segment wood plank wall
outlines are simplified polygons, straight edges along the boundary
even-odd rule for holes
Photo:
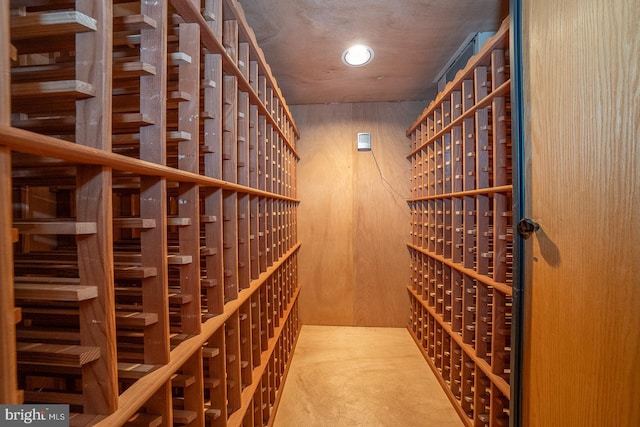
[[[406,297],[407,270],[410,261],[406,245],[409,231],[410,213],[405,200],[409,195],[409,169],[406,158],[410,149],[405,133],[406,129],[423,109],[426,102],[302,105],[291,106],[302,136],[298,148],[301,159],[298,169],[299,213],[299,235],[303,245],[299,259],[300,280],[302,284],[300,311],[304,324],[401,327],[406,325]],[[357,132],[371,132],[372,152],[360,152],[356,149]],[[381,168],[379,172],[373,155]]]
[[[640,50],[640,3],[636,0],[614,0],[609,2],[536,0],[523,2],[523,37],[527,171],[530,181],[530,216],[540,224],[540,230],[529,241],[530,282],[526,285],[523,426],[640,426],[640,379],[638,372],[640,357],[640,283],[638,272],[640,261],[640,216],[639,211],[640,173],[640,63],[638,57]]]

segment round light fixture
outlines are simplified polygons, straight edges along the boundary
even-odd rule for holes
[[[354,45],[345,50],[342,55],[342,59],[344,63],[350,66],[357,67],[365,65],[371,61],[374,57],[374,53],[373,49],[365,45]]]

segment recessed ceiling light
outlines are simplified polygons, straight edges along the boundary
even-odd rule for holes
[[[373,59],[374,55],[373,49],[365,45],[354,45],[344,51],[342,55],[342,59],[345,64],[356,67],[358,66],[362,66],[368,63]]]

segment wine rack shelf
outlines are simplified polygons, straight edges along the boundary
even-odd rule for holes
[[[510,107],[509,30],[506,19],[501,28],[467,64],[424,111],[406,133],[411,140],[411,215],[411,241],[407,244],[411,254],[411,283],[408,287],[410,303],[409,330],[464,423],[469,426],[507,426],[509,422],[513,257],[512,186],[512,153]]]
[[[0,5],[0,195],[0,307],[3,314],[0,329],[2,350],[0,403],[58,403],[70,405],[70,426],[132,426],[270,426],[298,334],[298,257],[296,173],[298,129],[237,0],[107,1],[11,0]]]

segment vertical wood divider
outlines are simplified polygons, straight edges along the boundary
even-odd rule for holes
[[[198,173],[199,169],[199,106],[200,92],[199,79],[194,79],[193,75],[199,75],[200,67],[200,27],[196,24],[184,24],[179,25],[179,50],[192,59],[188,62],[182,61],[179,66],[179,91],[188,94],[190,99],[179,103],[178,116],[178,130],[192,135],[189,139],[178,143],[178,168],[189,172]],[[199,334],[201,327],[200,302],[200,220],[199,186],[191,183],[179,183],[179,218],[189,218],[189,224],[179,227],[179,246],[180,254],[191,256],[192,261],[179,266],[180,276],[180,289],[182,294],[191,296],[191,300],[182,305],[182,332],[190,334]]]
[[[252,324],[252,320],[251,299],[250,299],[242,305],[239,310],[239,331],[241,339],[240,340],[240,357],[241,379],[241,389],[243,390],[252,384],[252,374],[254,367],[253,363],[252,340],[251,332]]]
[[[489,241],[493,234],[490,219],[490,196],[482,194],[475,197],[476,201],[475,270],[483,276],[489,276],[489,259],[490,245]],[[491,294],[485,285],[476,282],[475,289],[475,335],[474,342],[477,356],[488,361],[486,356],[490,353],[491,321]],[[490,180],[488,116],[488,107],[475,110],[475,117],[475,188],[489,188]],[[474,378],[474,417],[476,424],[481,425],[488,421],[489,413],[484,409],[489,407],[488,381],[485,375],[476,367]],[[474,69],[473,75],[474,89],[474,98],[476,103],[488,96],[487,77],[487,67],[479,66]]]
[[[238,259],[238,283],[239,289],[243,289],[248,288],[251,280],[250,251],[250,235],[249,224],[250,218],[249,201],[250,195],[241,193],[238,197],[238,212],[237,216],[238,226],[238,237],[237,241]],[[237,180],[239,184],[249,186],[250,167],[249,152],[249,128],[250,124],[249,109],[249,100],[248,93],[240,91],[238,95],[237,118]],[[248,47],[245,42],[240,45],[246,48],[246,59],[248,62]],[[248,68],[248,64],[244,68]]]
[[[492,142],[494,156],[496,160],[493,175],[494,185],[498,186],[508,184],[510,177],[507,172],[510,156],[507,150],[506,140],[507,136],[507,128],[510,124],[506,107],[505,97],[494,97],[492,105],[493,117],[492,125],[493,131],[493,138]],[[506,256],[507,245],[511,242],[507,242],[507,231],[508,224],[507,217],[500,213],[509,211],[508,199],[507,195],[496,193],[494,197],[493,215],[494,227],[494,249],[493,253],[494,279],[500,282],[506,282],[507,276],[506,263],[499,260]],[[505,58],[503,50],[497,50],[492,53],[492,82],[495,89],[505,82]]]
[[[251,105],[249,117],[249,185],[254,188],[258,188],[258,181],[259,137],[258,122],[259,118],[257,106]],[[257,279],[260,273],[259,240],[259,196],[252,195],[250,198],[250,237],[250,251],[251,279]],[[252,70],[255,70],[257,80],[257,64],[252,62]]]
[[[513,254],[513,228],[509,216],[504,214],[511,211],[509,194],[496,192],[493,196],[493,278],[496,282],[505,283],[512,281],[507,261],[507,257],[509,253]],[[511,328],[512,298],[498,291],[493,291],[493,310],[492,315],[493,337],[491,349],[491,365],[492,373],[506,379],[510,383],[509,373],[511,369],[507,360],[511,346]],[[507,141],[510,130],[510,115],[507,111],[507,98],[503,96],[494,97],[491,108],[492,114],[492,144],[494,158],[493,167],[493,185],[498,186],[510,183],[512,179],[509,169],[512,162]],[[492,90],[495,90],[506,81],[505,49],[495,49],[491,55],[491,72]],[[492,423],[498,425],[505,412],[509,407],[509,396],[502,396],[496,386],[492,387],[490,419]]]
[[[109,414],[117,409],[117,371],[114,286],[112,206],[112,176],[110,168],[95,166],[78,166],[76,174],[76,188],[77,222],[96,222],[96,234],[76,238],[80,285],[97,286],[98,298],[80,303],[80,344],[86,346],[100,347],[100,358],[83,371],[83,408],[86,412],[96,414]],[[111,105],[112,33],[111,29],[112,15],[112,4],[96,0],[77,0],[76,5],[78,11],[93,17],[96,21],[97,31],[76,34],[76,78],[94,85],[95,96],[76,102],[76,143],[107,151],[111,151]]]
[[[151,364],[163,364],[168,362],[170,357],[168,300],[167,231],[167,183],[165,178],[142,175],[140,194],[140,214],[142,218],[155,219],[156,227],[141,234],[142,266],[154,266],[157,272],[155,276],[146,278],[142,280],[143,307],[144,311],[158,314],[158,322],[144,329],[144,362]],[[141,29],[141,61],[149,63],[156,67],[156,75],[141,76],[140,111],[152,118],[153,124],[140,127],[140,159],[163,165],[166,163],[166,136],[167,60],[167,2],[150,2],[142,1],[141,12],[157,22],[156,29]],[[171,412],[170,387],[166,386],[160,390],[154,403],[157,413],[165,419],[172,419]]]
[[[225,20],[223,24],[222,43],[228,55],[234,64],[238,65],[238,24],[237,20]]]
[[[226,181],[236,183],[238,179],[237,148],[237,141],[238,131],[237,116],[238,94],[237,78],[233,76],[224,75],[223,80],[223,126],[222,167],[222,178]]]
[[[274,132],[271,124],[267,124],[266,128],[265,145],[265,153],[266,171],[265,175],[266,183],[266,191],[271,192],[275,192],[274,185],[274,171],[273,167],[274,161]],[[274,219],[275,215],[274,208],[274,200],[270,197],[266,203],[265,222],[266,244],[266,259],[267,265],[271,265],[274,261]],[[272,99],[272,89],[267,89],[268,94],[267,99],[270,106]]]
[[[140,217],[154,219],[157,227],[140,234],[142,266],[152,266],[156,268],[156,275],[142,280],[142,300],[144,312],[157,313],[158,321],[144,329],[144,362],[150,364],[165,364],[170,360],[169,321],[167,223],[167,180],[160,177],[142,176],[140,192]],[[141,29],[141,45],[140,49],[141,61],[150,63],[156,67],[156,75],[141,76],[140,112],[149,116],[153,124],[140,127],[140,159],[165,166],[167,149],[166,131],[167,113],[167,44],[168,6],[167,2],[153,2],[141,1],[141,12],[155,20],[157,24],[156,29]],[[146,405],[147,412],[161,416],[163,420],[173,420],[173,411],[171,395],[171,384],[168,382],[162,385]]]
[[[238,237],[237,209],[238,193],[225,190],[223,197],[223,255],[225,282],[225,302],[237,298],[238,292],[238,247],[237,243]],[[224,76],[223,99],[223,145],[222,149],[223,167],[223,179],[232,182],[237,182],[237,107],[238,101],[237,78],[233,76]]]
[[[204,7],[202,13],[206,20],[207,20],[207,24],[211,30],[214,36],[218,41],[222,42],[222,27],[223,25],[222,0],[203,0]]]
[[[240,337],[239,314],[236,310],[225,323],[225,338],[226,360],[227,403],[228,416],[232,414],[240,408],[241,404],[241,391],[240,348]]]
[[[11,152],[9,148],[0,145],[0,283],[6,284],[0,287],[0,377],[2,381],[0,385],[0,401],[9,404],[16,404],[20,403],[17,380],[16,334],[15,325],[14,289],[12,285],[14,281],[13,270],[12,205]],[[7,6],[0,6],[0,94],[10,94],[10,55],[9,12]],[[11,110],[10,97],[5,96],[0,99],[0,126],[9,126]]]
[[[204,54],[204,111],[208,113],[208,117],[204,119],[204,145],[208,148],[204,155],[204,175],[214,178],[222,179],[222,84],[223,80],[222,65],[222,59],[220,54]],[[208,282],[207,297],[207,310],[209,315],[214,315],[222,313],[224,308],[224,271],[222,259],[223,253],[223,219],[222,196],[223,190],[214,188],[204,188],[204,199],[205,216],[212,218],[204,225],[206,246],[214,252],[205,258],[206,278]],[[219,20],[221,15],[217,15]]]
[[[261,318],[260,295],[257,293],[252,295],[251,302],[251,325],[252,333],[251,331],[253,368],[260,366],[261,364],[260,360],[262,351],[261,344],[261,333],[262,331]]]
[[[244,77],[248,82],[250,78],[249,49],[249,44],[246,42],[240,42],[238,46],[238,67]]]
[[[258,124],[258,188],[267,192],[267,164],[268,160],[267,149],[267,129],[266,118],[260,114]],[[259,225],[259,230],[258,234],[259,242],[259,258],[260,272],[266,271],[268,265],[267,258],[267,199],[260,196],[258,204],[259,214],[258,212]],[[264,83],[265,79],[263,77],[259,78],[260,83]]]
[[[171,392],[171,382],[170,380],[163,383],[149,400],[145,403],[145,409],[147,413],[161,415],[163,424],[172,425],[173,421],[173,408],[171,404],[172,399]]]
[[[209,393],[209,399],[207,415],[207,426],[215,427],[222,426],[226,426],[227,416],[227,405],[226,370],[226,355],[223,350],[226,346],[223,326],[212,335],[203,352],[204,359],[207,366],[208,378],[205,379],[205,385],[208,389]]]
[[[188,425],[194,427],[203,426],[205,416],[202,410],[203,404],[203,391],[204,385],[203,374],[203,360],[202,349],[197,349],[183,366],[182,373],[194,382],[185,387],[183,399],[184,403],[184,410],[196,415]]]

